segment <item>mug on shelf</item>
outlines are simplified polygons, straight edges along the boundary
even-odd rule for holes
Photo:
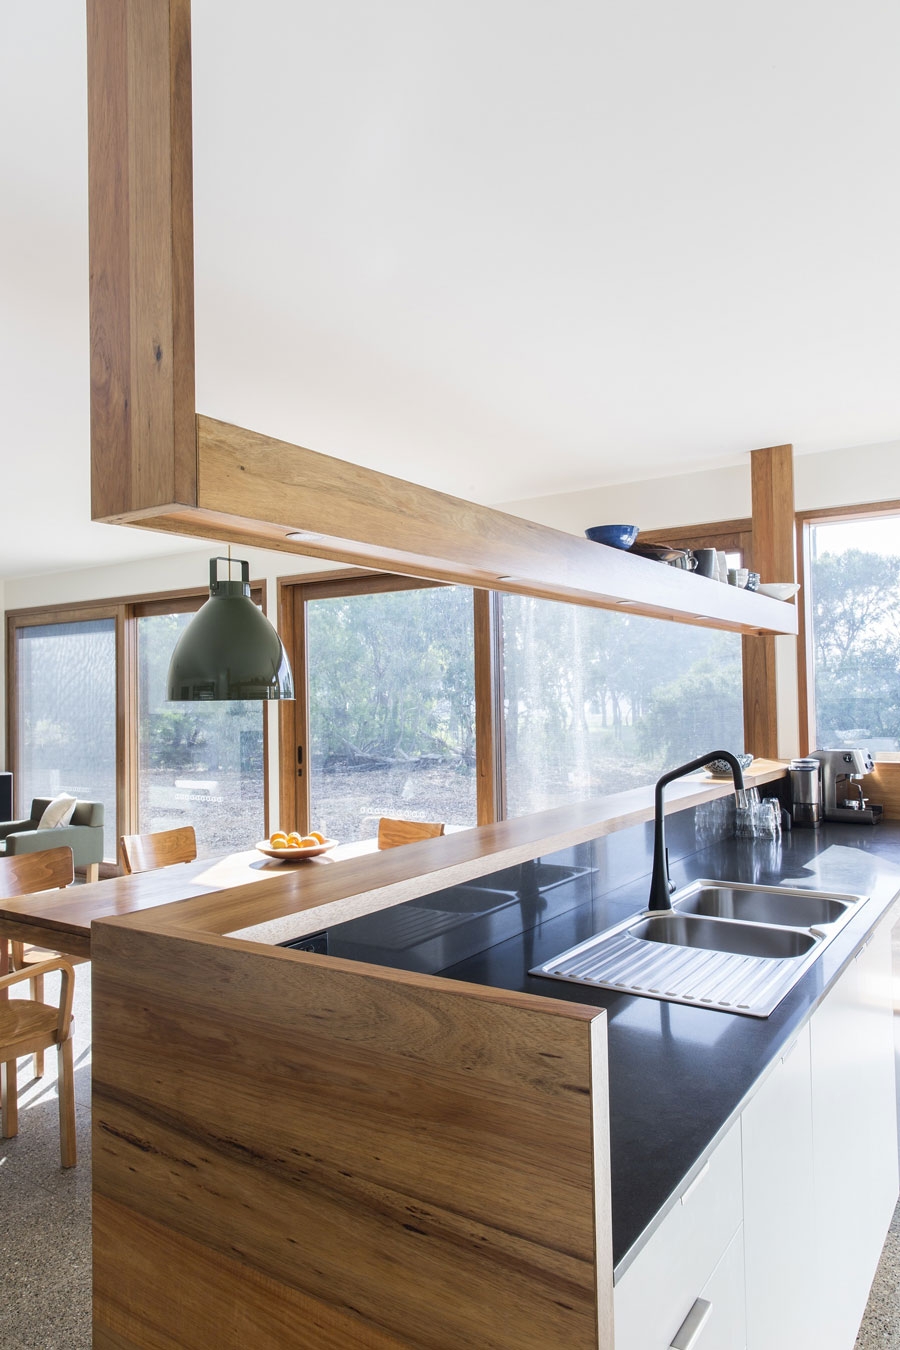
[[[717,551],[713,548],[701,548],[693,551],[696,562],[696,574],[715,579],[718,575]]]
[[[735,569],[729,569],[728,574],[728,583],[739,588],[746,588],[749,577],[749,570],[745,568],[739,568]]]

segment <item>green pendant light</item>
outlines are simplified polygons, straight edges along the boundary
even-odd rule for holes
[[[217,562],[231,562],[231,558],[210,558],[210,597],[192,619],[179,638],[172,655],[168,673],[168,701],[294,699],[292,675],[283,644],[274,628],[250,598],[249,562],[240,559],[241,581],[218,580]]]

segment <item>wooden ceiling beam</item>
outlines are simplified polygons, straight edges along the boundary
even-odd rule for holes
[[[136,511],[197,504],[195,417],[190,0],[87,0],[88,69],[92,518],[112,521]]]

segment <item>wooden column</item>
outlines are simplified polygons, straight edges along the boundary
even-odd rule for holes
[[[795,580],[795,531],[792,446],[784,445],[751,451],[752,531],[752,567],[765,583]],[[777,702],[776,648],[774,635],[764,634],[743,637],[745,747],[757,756],[775,759],[779,756]]]
[[[497,740],[501,733],[502,711],[498,695],[500,672],[497,668],[498,644],[495,630],[496,618],[493,594],[476,588],[473,592],[474,612],[475,714],[477,777],[477,824],[484,825],[503,818],[502,776],[498,771]]]
[[[107,520],[168,505],[196,506],[197,492],[194,356],[190,0],[88,0],[89,185],[91,380],[92,516]]]

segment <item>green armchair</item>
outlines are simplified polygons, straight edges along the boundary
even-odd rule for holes
[[[0,854],[17,855],[65,846],[72,848],[74,866],[86,868],[88,881],[98,880],[99,864],[103,858],[104,830],[104,806],[99,802],[77,801],[70,823],[62,827],[38,829],[38,823],[52,798],[37,798],[32,801],[30,818],[0,823]]]

